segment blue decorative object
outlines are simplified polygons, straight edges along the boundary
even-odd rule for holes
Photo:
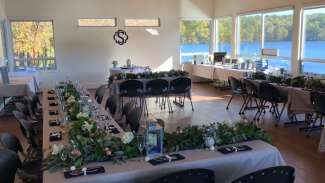
[[[145,138],[146,152],[146,156],[152,158],[159,156],[163,154],[163,139],[164,129],[155,121],[148,121],[146,127]]]

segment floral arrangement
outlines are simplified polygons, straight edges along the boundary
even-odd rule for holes
[[[223,145],[227,145],[246,141],[255,140],[262,140],[266,142],[271,143],[271,136],[266,133],[263,129],[259,128],[254,124],[247,121],[243,121],[239,122],[230,124],[226,123],[213,123],[209,125],[205,126],[193,126],[182,129],[178,128],[176,132],[164,134],[164,148],[166,152],[172,152],[182,150],[196,149],[200,149],[206,147],[205,142],[206,138],[212,138],[217,146]]]
[[[69,127],[69,144],[65,145],[54,145],[50,147],[50,153],[44,162],[44,168],[52,172],[60,168],[66,167],[70,167],[72,169],[81,167],[86,164],[91,162],[114,161],[120,161],[126,159],[140,156],[140,153],[137,148],[137,143],[132,133],[125,133],[123,137],[121,138],[114,137],[106,132],[108,131],[101,128],[98,128],[95,122],[87,118],[82,117],[75,121],[72,121]]]
[[[129,74],[131,73],[125,74],[121,73],[113,75],[109,77],[109,83],[110,83],[114,80],[131,79],[153,79],[165,77],[173,77],[188,76],[189,74],[188,72],[180,70],[173,70],[169,71],[153,72],[134,74]]]

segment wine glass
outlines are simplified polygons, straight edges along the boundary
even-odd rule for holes
[[[145,146],[145,140],[144,135],[137,135],[137,147],[141,154],[142,156],[143,154],[143,153]]]

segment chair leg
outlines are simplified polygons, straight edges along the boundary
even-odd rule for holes
[[[246,103],[247,97],[246,99],[245,95],[242,95],[243,99],[243,103],[240,109],[239,114],[241,114],[239,115],[244,114],[244,108]]]
[[[226,110],[230,109],[229,108],[230,103],[231,103],[234,96],[235,95],[231,95],[231,97],[227,105]]]

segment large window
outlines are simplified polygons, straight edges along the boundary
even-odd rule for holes
[[[181,60],[182,63],[187,62],[191,62],[194,60],[194,56],[196,56],[196,55],[200,57],[207,56],[209,55],[210,45],[211,21],[209,20],[182,20],[180,24],[181,38],[181,46],[180,50]]]
[[[216,28],[217,32],[216,40],[217,38],[216,45],[216,51],[219,52],[227,52],[228,55],[231,55],[232,49],[232,17],[223,17],[225,18],[220,18],[216,20]]]
[[[319,7],[317,8],[307,8],[304,10],[303,23],[303,44],[301,53],[301,57],[303,61],[302,66],[303,72],[315,73],[320,74],[325,74],[325,17],[325,7]]]
[[[283,68],[287,70],[291,69],[292,41],[293,12],[294,10],[283,10],[285,11],[264,12],[256,14],[244,15],[238,17],[239,26],[238,37],[238,55],[245,57],[256,59],[260,59],[262,55],[261,54],[261,49],[274,49],[278,51],[278,55],[270,56],[263,56],[263,60],[264,59],[268,60],[269,69],[279,68]]]
[[[242,56],[255,56],[260,55],[262,46],[261,45],[262,25],[262,14],[252,14],[254,15],[249,15],[239,16],[239,43],[238,53]]]
[[[55,53],[54,48],[53,21],[11,21],[12,39],[13,42],[14,70],[19,70],[40,69],[47,70],[56,68]]]

